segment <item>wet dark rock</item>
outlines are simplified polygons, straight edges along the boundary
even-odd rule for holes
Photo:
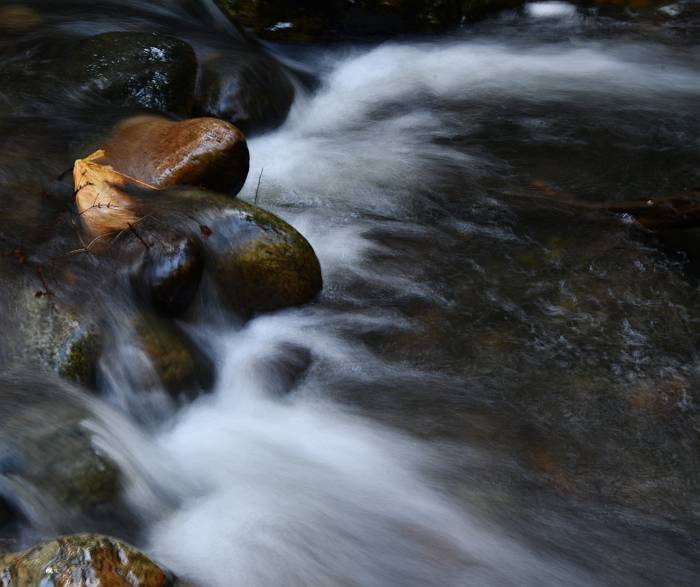
[[[213,118],[197,118],[176,122],[157,116],[145,115],[130,118],[118,125],[103,146],[106,156],[98,163],[110,165],[117,171],[156,188],[184,185],[198,186],[234,195],[243,187],[249,170],[249,154],[245,136],[237,127],[225,121]]]
[[[162,235],[158,238],[149,239],[149,247],[142,246],[143,251],[140,259],[131,274],[131,282],[139,296],[161,314],[168,316],[176,316],[185,312],[192,302],[197,292],[204,268],[204,250],[200,240],[193,236],[176,236],[171,238],[167,235]]]
[[[259,36],[281,41],[302,42],[377,35],[384,36],[412,33],[432,33],[456,28],[463,17],[473,20],[504,8],[521,5],[523,0],[393,0],[388,2],[379,0],[305,0],[293,3],[282,0],[218,0],[222,10],[234,20],[254,29]]]
[[[197,70],[196,58],[193,49],[185,42],[177,38],[154,33],[110,32],[79,41],[65,56],[62,68],[64,78],[99,94],[114,104],[166,113],[172,113],[184,116],[190,115],[192,111]]]
[[[294,100],[295,90],[289,76],[281,65],[273,58],[257,50],[247,47],[242,47],[209,60],[203,64],[199,84],[198,109],[204,115],[228,120],[247,133],[265,130],[281,125],[285,120]]]
[[[126,514],[126,508],[121,505],[121,485],[119,472],[115,464],[93,446],[91,436],[83,424],[90,416],[77,391],[67,385],[45,377],[7,374],[0,381],[0,451],[0,486],[5,496],[11,496],[13,508],[41,525],[59,531],[105,523]]]
[[[520,8],[525,3],[524,0],[464,0],[462,3],[462,13],[464,18],[467,22],[472,21],[477,21],[489,15],[497,13],[503,10]]]
[[[220,292],[222,300],[231,308],[246,315],[257,312],[271,311],[306,304],[318,294],[322,286],[321,268],[315,253],[308,241],[290,225],[271,213],[241,201],[197,190],[182,189],[171,192],[174,199],[172,206],[198,222],[207,254],[207,270]]]
[[[173,575],[159,566],[142,553],[124,542],[106,536],[84,534],[62,537],[33,547],[22,552],[0,556],[0,576],[5,587],[27,587],[50,585],[54,587],[74,587],[86,585],[98,585],[113,587],[173,587],[180,584]]]
[[[175,323],[151,313],[142,313],[135,321],[134,328],[138,343],[149,358],[162,386],[169,392],[176,395],[183,393],[191,395],[200,390],[210,390],[214,381],[214,364]]]
[[[10,501],[1,495],[0,496],[0,553],[3,550],[2,545],[3,539],[7,540],[9,538],[11,539],[12,534],[16,531],[15,525],[21,517],[18,511]]]

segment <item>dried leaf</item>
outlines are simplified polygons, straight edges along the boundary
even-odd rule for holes
[[[109,165],[102,165],[96,161],[105,157],[105,151],[100,149],[87,157],[76,161],[74,165],[73,174],[74,187],[76,192],[76,202],[83,224],[91,235],[95,237],[125,229],[139,219],[137,202],[121,189],[130,181],[146,187],[144,183],[117,172]]]

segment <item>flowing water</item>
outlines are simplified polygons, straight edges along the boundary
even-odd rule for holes
[[[697,232],[681,232],[682,250],[626,220],[564,203],[571,197],[591,202],[665,196],[699,186],[700,13],[695,3],[682,2],[651,12],[581,8],[562,2],[541,2],[442,37],[323,47],[267,47],[279,58],[319,80],[313,91],[298,83],[296,101],[283,127],[250,138],[251,172],[241,197],[278,213],[306,235],[320,257],[325,281],[322,296],[308,307],[261,316],[242,324],[222,311],[214,299],[200,300],[196,315],[184,325],[215,359],[216,383],[213,392],[181,406],[142,388],[148,368],[120,321],[121,301],[114,300],[114,322],[121,336],[101,364],[100,397],[89,400],[94,416],[85,423],[98,446],[118,462],[128,481],[124,491],[142,529],[132,539],[178,574],[200,585],[524,586],[697,585],[700,577],[700,369],[697,327],[700,308],[692,245]],[[102,118],[88,98],[56,96],[27,75],[0,89],[8,104],[0,153],[0,175],[6,187],[38,166],[47,179],[62,170],[62,150],[109,126],[117,113]],[[163,29],[192,42],[200,56],[240,41],[240,36],[205,4],[141,1],[120,4],[42,3],[46,22],[20,46],[3,45],[6,73],[21,59],[29,61],[66,36],[113,30]],[[313,358],[311,367],[288,394],[289,371],[301,349]],[[35,537],[47,524],[39,504],[27,534]],[[132,537],[133,527],[110,529]]]

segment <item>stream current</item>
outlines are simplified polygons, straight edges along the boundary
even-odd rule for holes
[[[267,46],[268,51],[318,82],[313,89],[298,83],[296,100],[283,127],[250,138],[251,172],[240,197],[279,214],[307,237],[321,259],[325,290],[312,305],[239,322],[208,298],[183,327],[206,348],[217,368],[214,391],[184,404],[140,387],[148,366],[125,334],[101,361],[99,396],[88,401],[93,415],[85,424],[98,447],[118,463],[126,479],[125,495],[142,528],[122,533],[179,575],[203,586],[518,586],[697,585],[700,574],[700,380],[698,283],[693,248],[698,232],[651,235],[625,219],[564,204],[570,196],[590,202],[662,197],[699,186],[700,121],[700,11],[689,1],[652,13],[584,8],[544,1],[444,36],[325,47]],[[25,104],[1,114],[0,178],[6,186],[40,166],[39,177],[55,177],[64,167],[64,145],[109,126],[87,102],[59,103],[47,88],[5,75],[0,93]],[[112,30],[160,30],[188,40],[200,55],[225,49],[239,35],[205,3],[145,2],[41,3],[46,23],[20,47],[32,59],[31,46]],[[80,528],[47,516],[39,496],[22,532],[26,541]],[[313,365],[285,396],[285,367],[300,347],[310,353]],[[1,49],[7,72],[19,58],[8,40]],[[115,330],[121,329],[119,303],[114,304]]]

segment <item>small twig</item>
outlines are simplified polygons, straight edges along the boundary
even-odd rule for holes
[[[152,246],[148,244],[135,229],[132,223],[127,223],[129,229],[137,238],[144,246],[147,250]]]
[[[264,170],[264,166],[260,172],[256,189],[254,200],[254,205],[256,205],[257,207],[259,191],[261,185],[261,181],[263,174]]]

